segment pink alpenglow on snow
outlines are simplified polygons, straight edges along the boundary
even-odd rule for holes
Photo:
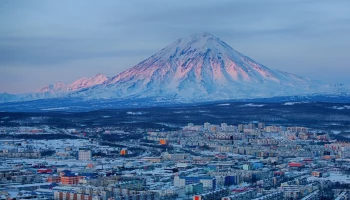
[[[88,78],[86,77],[79,79],[70,84],[58,83],[57,83],[53,85],[48,85],[42,88],[35,91],[37,93],[62,93],[71,91],[75,91],[80,90],[86,88],[88,88],[105,83],[108,79],[108,77],[106,75],[102,74],[98,74],[98,75]]]
[[[70,98],[78,97],[88,99],[104,99],[151,98],[185,102],[194,102],[220,100],[262,98],[281,96],[306,95],[312,94],[337,92],[332,86],[315,81],[292,74],[269,68],[238,52],[222,41],[218,38],[208,33],[199,33],[175,41],[147,59],[141,62],[135,66],[111,78],[109,78],[102,74],[89,78],[82,78],[70,84],[58,84],[46,86],[35,92],[30,94],[25,94],[19,97],[7,94],[0,96],[0,100],[6,101],[23,100],[30,100],[42,98],[46,98],[63,97],[68,94]]]

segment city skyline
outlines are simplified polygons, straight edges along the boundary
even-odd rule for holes
[[[145,2],[139,1],[118,3],[113,1],[107,1],[103,4],[66,1],[62,3],[40,1],[28,3],[15,1],[3,1],[0,14],[2,30],[0,32],[0,92],[15,93],[31,92],[46,85],[59,82],[70,83],[82,77],[90,77],[102,72],[111,78],[142,61],[177,39],[194,33],[209,32],[218,37],[237,50],[268,67],[329,83],[339,83],[350,84],[347,75],[349,71],[347,53],[350,49],[350,41],[348,37],[350,29],[347,25],[350,19],[349,2],[345,1],[334,2],[309,0],[305,1],[291,0],[282,2],[273,0],[263,2],[252,1],[192,1],[187,3],[152,1]]]

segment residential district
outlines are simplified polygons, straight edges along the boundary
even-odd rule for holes
[[[191,123],[179,130],[174,131],[137,129],[130,132],[113,127],[70,129],[43,127],[1,127],[0,152],[0,199],[8,199],[108,200],[144,200],[175,199],[212,200],[243,200],[247,199],[266,200],[289,199],[313,200],[320,199],[350,199],[350,144],[335,139],[325,132],[301,127],[266,126],[259,122],[247,124],[231,125],[224,123],[218,125],[207,123],[196,125]]]

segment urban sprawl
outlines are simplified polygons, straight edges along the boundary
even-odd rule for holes
[[[115,127],[91,128],[73,128],[69,129],[46,127],[0,127],[0,199],[41,199],[74,200],[150,200],[167,199],[220,200],[241,200],[250,199],[263,200],[294,199],[310,200],[325,199],[350,199],[350,143],[336,140],[326,132],[302,127],[283,127],[256,122],[247,124],[229,125],[225,123],[218,125],[207,123],[200,125],[190,124],[175,131],[148,129],[123,130]]]

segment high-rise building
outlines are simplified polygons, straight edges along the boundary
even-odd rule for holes
[[[244,126],[243,124],[238,124],[238,132],[243,132]]]
[[[255,124],[251,123],[249,123],[247,127],[249,129],[255,129]]]
[[[211,123],[208,122],[204,123],[204,130],[209,130],[210,124]]]
[[[221,123],[221,131],[227,131],[227,127],[228,127],[227,123]]]
[[[263,123],[258,123],[258,128],[260,129],[264,129],[265,128],[265,124]]]
[[[83,161],[87,161],[92,160],[92,154],[90,149],[79,149],[78,159]]]

